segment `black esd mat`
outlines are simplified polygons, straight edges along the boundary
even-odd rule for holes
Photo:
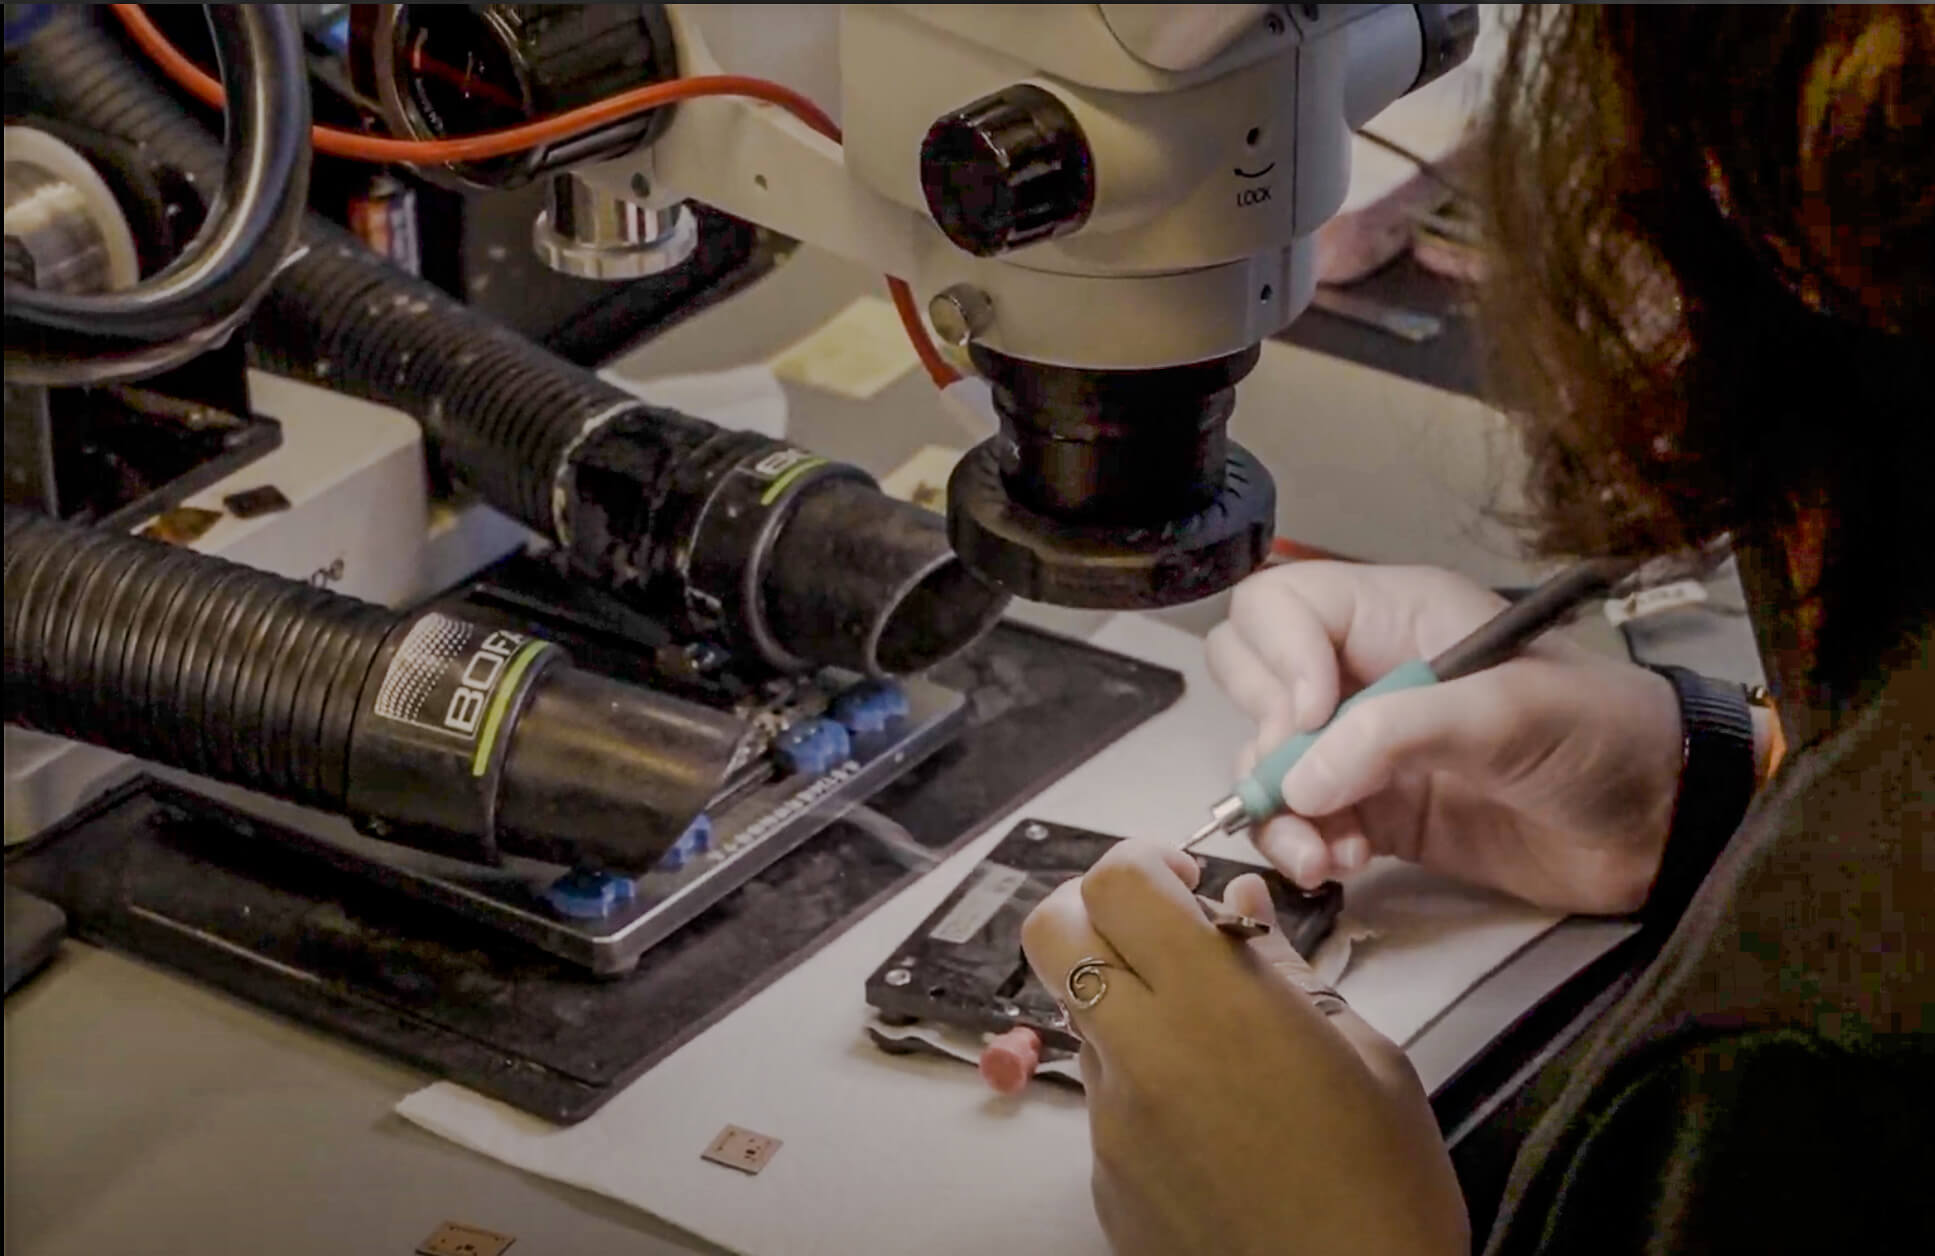
[[[1021,929],[1028,915],[1057,885],[1086,871],[1121,839],[1084,829],[1032,820],[1021,822],[873,973],[866,983],[867,1001],[891,1023],[927,1021],[979,1033],[999,1033],[1020,1025],[1036,1031],[1047,1053],[1072,1053],[1080,1041],[1069,1033],[1055,994],[1043,986],[1028,967],[1021,951]],[[1196,893],[1219,900],[1229,883],[1246,871],[1262,874],[1272,896],[1278,926],[1307,960],[1334,926],[1343,901],[1342,887],[1333,881],[1307,893],[1274,871],[1231,860],[1197,855],[1201,876]],[[876,1036],[876,1041],[889,1051],[901,1048]]]
[[[837,822],[649,952],[630,975],[602,981],[452,913],[338,869],[267,824],[188,790],[144,777],[8,856],[6,880],[65,907],[75,935],[164,963],[258,1004],[330,1030],[554,1121],[582,1120],[632,1079],[833,939],[919,873],[914,860],[852,825]],[[874,797],[871,806],[903,824],[915,842],[941,857],[1181,696],[1184,681],[1175,672],[1035,630],[1004,624],[965,657],[934,672],[935,679],[970,696],[970,725],[958,739]]]

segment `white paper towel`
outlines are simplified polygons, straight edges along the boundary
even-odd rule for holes
[[[1018,820],[1035,816],[1118,834],[1179,841],[1196,826],[1206,801],[1220,795],[1249,725],[1207,678],[1200,638],[1143,617],[1122,615],[1103,627],[1095,643],[1183,671],[1189,684],[1183,699],[1028,804],[573,1127],[558,1128],[450,1083],[435,1084],[406,1098],[397,1109],[407,1119],[484,1155],[624,1201],[737,1251],[804,1256],[882,1253],[1107,1252],[1091,1211],[1087,1130],[1080,1096],[1037,1085],[1010,1099],[993,1095],[974,1072],[942,1059],[888,1056],[865,1037],[864,979]],[[1368,868],[1347,891],[1351,914],[1381,935],[1360,948],[1339,987],[1373,1024],[1402,1042],[1557,919],[1496,898],[1463,891],[1411,868]],[[756,1178],[701,1161],[699,1153],[728,1122],[780,1138],[784,1147]]]

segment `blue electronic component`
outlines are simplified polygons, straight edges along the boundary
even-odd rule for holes
[[[833,702],[830,712],[833,719],[855,733],[868,733],[881,731],[894,721],[906,717],[910,710],[908,697],[899,685],[892,682],[864,682],[844,692]]]
[[[813,719],[800,722],[787,729],[774,740],[774,752],[792,772],[814,776],[822,775],[847,759],[851,753],[851,741],[847,728],[840,723],[827,719]]]
[[[669,872],[678,870],[691,860],[706,852],[710,847],[712,835],[712,824],[708,815],[701,813],[691,824],[685,832],[663,855],[657,866],[658,871]]]
[[[340,56],[347,55],[350,41],[350,17],[346,14],[329,22],[316,32],[317,39],[333,52]]]
[[[601,919],[614,914],[632,902],[636,895],[634,881],[620,875],[593,869],[575,869],[558,878],[546,891],[546,897],[555,910],[568,918],[590,920]]]

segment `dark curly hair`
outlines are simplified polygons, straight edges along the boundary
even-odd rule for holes
[[[1871,634],[1846,632],[1865,584],[1909,581],[1894,620],[1928,610],[1935,533],[1935,151],[1935,6],[1526,6],[1514,21],[1486,123],[1481,159],[1494,262],[1485,293],[1497,399],[1519,420],[1530,458],[1529,517],[1538,549],[1550,554],[1653,553],[1730,535],[1744,542],[1790,542],[1798,517],[1825,518],[1827,562],[1819,594],[1845,654],[1878,648]]]

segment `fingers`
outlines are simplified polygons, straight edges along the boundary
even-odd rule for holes
[[[1226,886],[1223,897],[1224,904],[1240,914],[1274,924],[1275,908],[1266,883],[1259,874],[1245,873],[1235,878]],[[1280,931],[1273,930],[1271,937],[1279,937]]]
[[[1429,567],[1389,567],[1333,562],[1304,562],[1259,572],[1238,586],[1231,603],[1230,632],[1286,691],[1295,680],[1309,680],[1314,688],[1296,704],[1301,714],[1306,700],[1317,710],[1310,721],[1321,720],[1338,701],[1338,694],[1314,668],[1328,667],[1334,676],[1339,658],[1346,676],[1368,680],[1414,658],[1433,656],[1506,605],[1498,595],[1455,573]]]
[[[1205,651],[1212,677],[1259,726],[1257,741],[1241,754],[1237,771],[1247,773],[1261,755],[1295,734],[1317,726],[1330,716],[1345,692],[1408,660],[1431,655],[1504,605],[1495,594],[1449,572],[1429,568],[1375,567],[1344,563],[1309,562],[1259,573],[1240,585],[1232,599],[1229,618],[1210,633]]]
[[[1244,646],[1288,691],[1287,705],[1295,725],[1283,731],[1287,734],[1317,726],[1332,712],[1339,699],[1340,683],[1338,657],[1344,645],[1349,619],[1339,623],[1327,618],[1301,594],[1301,588],[1313,584],[1321,588],[1333,584],[1318,577],[1301,580],[1259,578],[1244,583],[1232,598],[1229,623]]]
[[[1307,962],[1294,951],[1282,929],[1274,927],[1271,932],[1246,944],[1250,955],[1284,982],[1304,993],[1313,1016],[1325,1017],[1379,1078],[1388,1084],[1402,1078],[1411,1069],[1400,1048],[1366,1023],[1348,1004],[1325,1015],[1309,997],[1310,992],[1324,987]],[[1245,874],[1234,879],[1225,889],[1223,902],[1233,910],[1275,924],[1274,906],[1264,879],[1256,874]]]
[[[1400,774],[1415,776],[1440,770],[1478,779],[1491,779],[1520,737],[1527,702],[1511,695],[1512,669],[1539,665],[1520,662],[1440,685],[1382,695],[1344,713],[1312,746],[1281,782],[1285,808],[1304,816],[1325,816],[1353,806],[1389,787]]]
[[[1202,872],[1194,857],[1160,843],[1124,841],[1111,848],[1083,877],[1056,887],[1023,924],[1023,948],[1033,969],[1047,988],[1065,996],[1069,972],[1085,958],[1100,958],[1134,977],[1139,994],[1145,996],[1166,977],[1173,981],[1203,954],[1204,945],[1225,941],[1206,921],[1193,893]],[[1112,972],[1109,992],[1096,1006],[1117,1000]],[[1083,1017],[1071,1000],[1071,1014]]]
[[[1252,842],[1273,868],[1306,890],[1313,890],[1327,880],[1347,875],[1364,867],[1373,849],[1354,809],[1316,818],[1280,814],[1252,831]]]
[[[1084,1039],[1078,1053],[1078,1069],[1084,1088],[1093,1093],[1104,1084],[1105,1073],[1100,1054],[1091,1042]]]
[[[1151,997],[1148,987],[1129,963],[1092,925],[1082,899],[1079,880],[1071,880],[1054,889],[1025,919],[1022,931],[1023,951],[1039,981],[1068,1008],[1074,1030],[1086,1041],[1107,1033],[1111,1019],[1133,1011]],[[1078,995],[1070,996],[1069,977],[1079,963],[1096,958],[1108,966],[1098,975],[1104,986],[1080,985]],[[1089,1008],[1078,1006],[1092,994],[1100,994]]]
[[[1327,844],[1310,821],[1301,817],[1280,815],[1251,830],[1252,842],[1273,868],[1303,888],[1312,890],[1328,875],[1329,855]]]
[[[1368,835],[1361,831],[1332,842],[1331,857],[1337,873],[1346,876],[1362,869],[1368,862],[1374,849]]]
[[[1233,623],[1226,621],[1212,629],[1206,640],[1206,662],[1213,679],[1245,714],[1260,722],[1274,711],[1290,706],[1290,688],[1283,678],[1277,676],[1246,643]]]
[[[1249,952],[1307,992],[1321,987],[1307,961],[1295,951],[1281,928],[1274,927],[1270,933],[1248,942]],[[1234,909],[1276,926],[1275,907],[1264,877],[1250,872],[1236,878],[1225,888],[1224,903]]]
[[[1252,952],[1274,968],[1286,961],[1283,952],[1287,952],[1290,960],[1297,960],[1294,949],[1276,921],[1274,904],[1267,885],[1261,875],[1246,873],[1235,878],[1225,887],[1223,903],[1232,910],[1272,925],[1271,932],[1250,940],[1248,944]]]
[[[1241,752],[1236,770],[1239,775],[1247,774],[1264,751],[1321,720],[1321,715],[1307,721],[1299,713],[1298,702],[1309,702],[1307,684],[1278,674],[1253,651],[1234,624],[1227,621],[1212,630],[1206,643],[1206,657],[1211,675],[1239,707],[1259,724],[1258,737]],[[1311,670],[1326,669],[1334,673],[1335,662],[1326,643],[1320,659]]]
[[[1174,872],[1187,890],[1193,893],[1200,880],[1202,867],[1194,856],[1178,848],[1156,843],[1132,843],[1134,847],[1153,850],[1170,870]]]
[[[1093,928],[1123,955],[1151,988],[1159,993],[1169,986],[1194,982],[1218,945],[1227,941],[1206,921],[1193,893],[1201,874],[1195,859],[1183,852],[1154,842],[1124,841],[1109,850],[1079,881],[1081,896]]]
[[[1316,987],[1314,972],[1290,944],[1282,929],[1277,926],[1275,907],[1264,878],[1256,873],[1246,873],[1232,880],[1224,891],[1224,903],[1234,910],[1272,924],[1272,932],[1249,941],[1247,945],[1250,953],[1273,970],[1286,976],[1302,990]]]
[[[1284,706],[1274,709],[1260,719],[1257,736],[1238,753],[1235,772],[1238,777],[1247,776],[1264,754],[1273,750],[1291,737],[1305,731],[1291,711],[1286,697]]]

